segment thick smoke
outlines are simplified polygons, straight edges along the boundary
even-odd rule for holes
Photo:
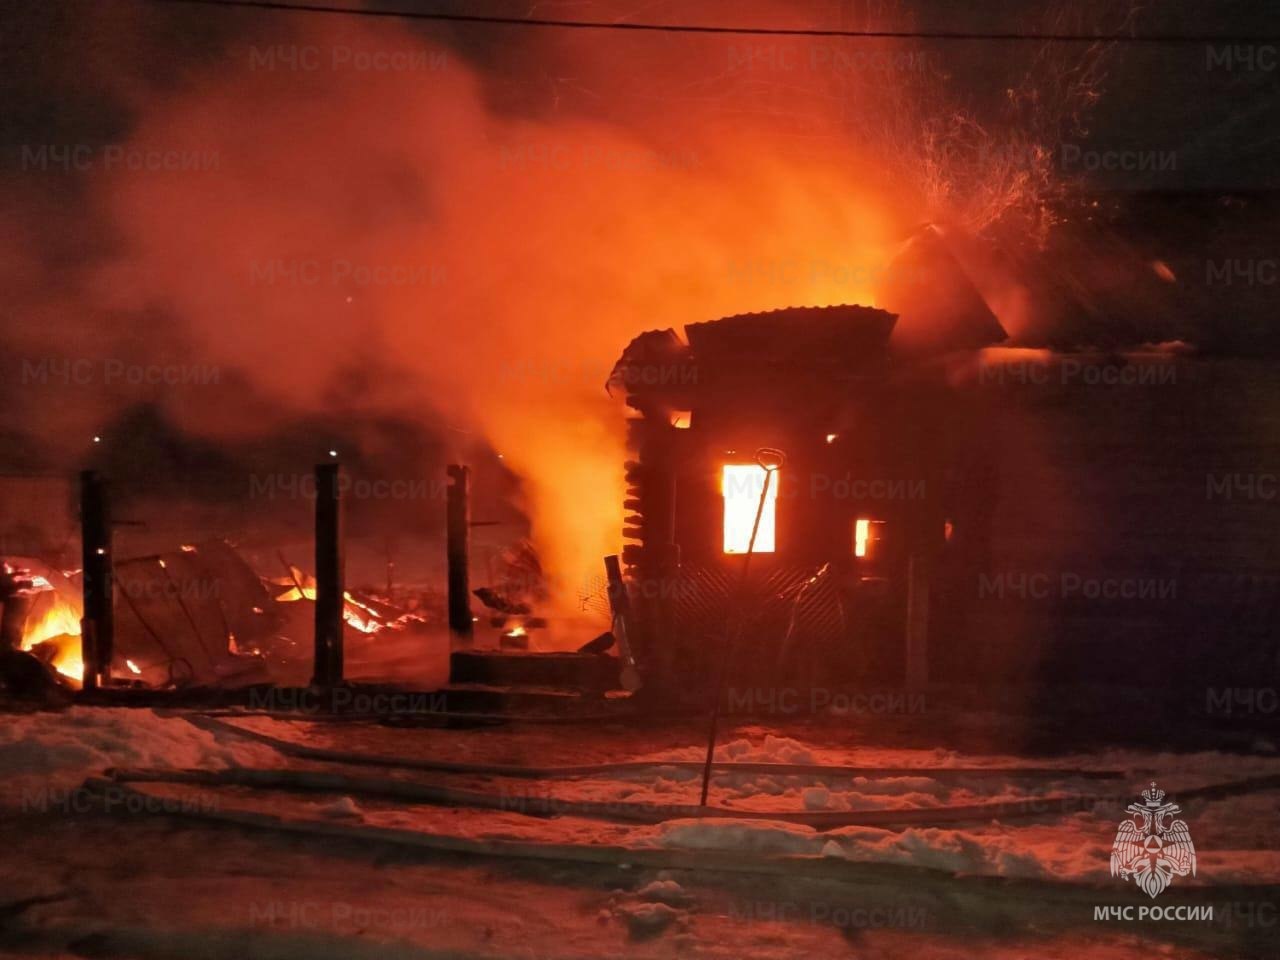
[[[883,45],[690,37],[646,38],[511,32],[480,49],[470,35],[447,43],[394,25],[326,17],[257,17],[162,87],[128,87],[122,136],[70,158],[78,205],[47,210],[19,185],[7,192],[20,210],[4,252],[16,320],[8,342],[14,357],[118,360],[145,370],[218,371],[223,389],[202,393],[188,384],[105,382],[99,373],[63,404],[31,389],[14,395],[12,412],[73,452],[130,402],[155,402],[179,428],[212,443],[260,438],[306,417],[417,418],[437,433],[444,457],[470,460],[491,449],[520,477],[535,539],[565,604],[598,573],[601,556],[620,547],[624,412],[603,392],[604,381],[622,346],[639,331],[790,305],[870,303],[889,256],[919,222],[956,213],[931,206],[937,171],[913,179],[913,158],[899,152],[913,126],[911,90],[936,89],[945,72],[932,51]],[[23,230],[51,246],[56,258],[15,239]],[[753,11],[766,20],[786,7]]]
[[[69,287],[47,290],[23,307],[24,355],[121,358],[133,363],[213,369],[244,380],[245,390],[207,403],[192,388],[152,391],[183,428],[205,437],[237,438],[317,410],[417,412],[443,421],[459,439],[480,434],[523,479],[536,534],[550,570],[567,593],[595,573],[603,554],[619,548],[623,412],[604,394],[603,382],[622,345],[639,330],[789,304],[863,300],[889,227],[884,206],[858,175],[858,157],[836,141],[806,157],[791,140],[776,142],[711,110],[705,132],[686,118],[671,126],[622,101],[608,120],[574,115],[529,118],[495,109],[487,85],[456,51],[395,28],[331,21],[293,22],[289,30],[235,46],[227,59],[192,74],[179,90],[148,95],[126,140],[92,156],[85,203],[110,235],[109,251]],[[71,436],[94,432],[113,398],[108,388],[90,402],[50,415]]]

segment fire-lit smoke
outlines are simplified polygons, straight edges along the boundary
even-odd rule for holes
[[[54,352],[64,332],[78,337],[72,350],[142,358],[179,356],[242,378],[279,418],[333,408],[438,414],[452,429],[460,459],[480,436],[523,478],[537,542],[558,596],[567,605],[620,543],[623,449],[622,414],[605,395],[603,383],[622,346],[638,331],[783,306],[872,302],[877,278],[906,230],[937,213],[893,158],[893,145],[912,121],[885,85],[909,86],[935,68],[923,51],[692,37],[627,38],[503,34],[509,60],[500,67],[402,28],[335,18],[290,16],[255,18],[252,35],[164,91],[133,95],[136,119],[113,167],[101,162],[85,179],[87,214],[107,239],[91,270],[22,306],[31,319],[23,346],[36,356]],[[237,437],[269,427],[260,406],[203,403],[193,391],[158,390],[153,395],[185,429],[209,437]],[[888,113],[895,135],[879,142],[869,134]],[[146,157],[181,157],[178,169],[151,169]]]

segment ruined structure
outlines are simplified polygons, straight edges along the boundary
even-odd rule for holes
[[[730,618],[741,615],[745,675],[806,682],[925,682],[929,657],[926,643],[931,615],[962,618],[962,592],[948,589],[982,555],[990,498],[982,473],[990,461],[975,410],[925,364],[896,360],[888,347],[896,316],[882,310],[855,305],[741,315],[686,327],[687,343],[670,330],[642,334],[625,349],[610,382],[625,391],[634,460],[628,464],[628,517],[623,557],[636,601],[641,654],[650,672],[670,678],[708,675]],[[748,583],[740,583],[749,548],[751,555]]]
[[[877,299],[894,311],[855,306],[774,310],[641,334],[626,347],[610,378],[610,391],[626,396],[630,449],[623,556],[634,597],[634,641],[644,672],[674,690],[706,690],[730,635],[740,631],[733,682],[799,687],[845,683],[912,687],[935,681],[1000,686],[1097,683],[1162,688],[1249,683],[1280,668],[1280,515],[1275,511],[1274,456],[1280,389],[1265,360],[1199,353],[1181,341],[1145,342],[1066,298],[1050,299],[1048,310],[1082,317],[1059,325],[1050,340],[1015,348],[932,229],[925,229],[905,245]]]

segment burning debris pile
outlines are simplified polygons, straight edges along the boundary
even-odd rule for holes
[[[357,597],[349,591],[344,591],[343,619],[350,628],[363,634],[374,634],[381,630],[421,619],[418,615],[399,610],[389,603],[364,593]],[[286,562],[289,573],[288,577],[274,578],[263,578],[264,584],[282,590],[270,598],[277,604],[293,603],[302,600],[315,601],[317,588],[315,577]]]
[[[0,602],[3,606],[3,617],[0,621],[0,647],[7,653],[14,651],[29,653],[57,675],[65,684],[79,684],[83,667],[80,650],[80,601],[76,589],[67,576],[37,561],[23,558],[13,558],[0,564]]]
[[[548,618],[536,614],[538,609],[544,609],[550,598],[546,580],[536,548],[527,540],[521,540],[503,550],[495,560],[490,573],[492,585],[475,588],[472,593],[490,612],[487,617],[488,625],[499,632],[500,647],[512,649],[529,649],[532,632],[547,628]]]
[[[114,682],[159,688],[256,683],[303,684],[309,682],[316,579],[281,557],[286,576],[258,575],[231,544],[217,539],[158,555],[128,559],[115,564],[116,619],[111,673]],[[46,667],[50,679],[70,688],[80,686],[83,678],[81,571],[59,571],[38,559],[14,557],[5,561],[0,582],[4,647]],[[367,591],[345,591],[343,615],[353,663],[377,674],[393,674],[404,660],[430,658],[440,617],[423,598],[394,601]]]

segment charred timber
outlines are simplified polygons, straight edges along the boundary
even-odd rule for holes
[[[344,616],[344,573],[342,531],[342,506],[340,490],[340,464],[327,463],[316,466],[315,562],[316,574],[314,686],[329,687],[342,683],[344,667],[343,632]]]
[[[112,536],[107,481],[95,471],[83,471],[80,476],[80,495],[83,584],[82,652],[84,689],[92,690],[109,681],[114,645],[113,571],[112,564]]]
[[[470,604],[469,577],[469,549],[470,511],[469,496],[470,474],[469,467],[457,464],[446,467],[450,481],[446,489],[446,530],[448,613],[450,631],[456,637],[469,642],[473,634],[473,622]]]

